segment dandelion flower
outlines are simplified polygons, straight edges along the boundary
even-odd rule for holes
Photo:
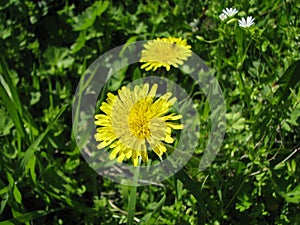
[[[222,12],[219,16],[219,18],[223,21],[227,19],[227,15],[223,13]]]
[[[158,85],[154,84],[150,90],[149,83],[139,86],[135,86],[133,91],[124,86],[118,91],[118,95],[113,95],[112,93],[108,93],[106,101],[101,104],[100,108],[105,114],[95,114],[95,125],[99,126],[95,135],[95,139],[100,142],[97,146],[98,150],[109,146],[112,150],[109,157],[112,160],[116,158],[118,162],[122,162],[126,158],[131,158],[134,166],[138,166],[138,158],[141,157],[145,163],[148,159],[147,148],[151,148],[160,158],[167,150],[164,143],[173,143],[174,140],[171,136],[172,129],[182,129],[183,125],[171,122],[182,118],[182,115],[178,115],[174,113],[168,114],[169,110],[176,101],[176,97],[171,98],[172,94],[169,92],[156,99],[155,98]]]
[[[168,72],[171,66],[178,68],[178,66],[183,64],[183,61],[187,60],[188,57],[192,55],[191,46],[187,44],[186,40],[179,38],[168,37],[170,38],[158,38],[154,40],[149,41],[144,45],[144,49],[142,50],[140,62],[145,63],[140,67],[143,69],[145,68],[147,71],[153,69],[154,72],[158,67],[165,67]]]
[[[248,16],[245,20],[245,18],[243,18],[239,20],[238,19],[239,25],[240,27],[247,28],[253,25],[254,24],[254,20],[256,19],[252,18],[252,16]]]
[[[231,17],[235,15],[238,11],[237,9],[233,8],[225,8],[227,9],[223,9],[222,11],[226,16]]]

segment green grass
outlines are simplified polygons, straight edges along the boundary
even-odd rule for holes
[[[183,1],[87,1],[41,1],[37,4],[27,0],[8,0],[0,3],[0,192],[0,224],[126,224],[128,212],[130,220],[140,224],[300,224],[300,194],[300,125],[300,5],[297,0],[253,1],[197,1],[193,0]],[[162,182],[132,189],[128,186],[118,184],[100,176],[90,167],[81,155],[72,132],[72,110],[73,98],[80,79],[89,65],[101,55],[117,46],[136,41],[170,36],[185,38],[192,47],[192,51],[204,60],[221,86],[226,104],[226,134],[220,150],[212,164],[205,171],[199,171],[198,166],[207,142],[211,125],[209,120],[210,112],[209,105],[203,91],[197,88],[188,76],[174,68],[167,74],[163,69],[151,75],[167,76],[175,81],[193,97],[194,107],[199,114],[200,125],[199,143],[189,163],[177,174]],[[114,91],[133,80],[149,75],[136,64],[123,70],[109,82],[107,90]],[[255,18],[255,24],[249,29],[240,28],[236,20],[221,21],[218,16],[225,7],[234,7],[238,9],[237,19],[250,15]],[[127,208],[135,208],[135,215]],[[153,155],[152,162],[159,159]]]

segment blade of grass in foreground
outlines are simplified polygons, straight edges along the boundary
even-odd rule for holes
[[[20,167],[23,171],[25,170],[30,159],[33,155],[34,153],[37,149],[39,145],[46,136],[51,129],[55,122],[59,119],[62,114],[66,109],[68,105],[64,105],[49,124],[44,132],[40,134],[38,138],[33,142],[25,152],[25,153],[21,161],[21,167]]]
[[[11,97],[13,102],[14,102],[15,106],[18,110],[21,110],[21,104],[16,88],[15,88],[11,79],[12,76],[3,58],[1,56],[0,59],[0,73],[3,77],[4,80],[7,85],[10,92]],[[22,111],[20,114],[22,115]]]
[[[5,105],[12,120],[19,134],[23,137],[25,136],[25,130],[23,126],[15,104],[14,103],[10,98],[9,95],[6,90],[1,81],[0,79],[0,95]]]
[[[12,78],[13,76],[10,70],[9,70],[5,61],[1,56],[0,59],[0,76],[1,74],[0,83],[0,95],[4,102],[5,106],[10,114],[13,121],[16,127],[22,138],[25,137],[27,140],[27,136],[23,124],[24,122],[31,131],[30,135],[38,135],[39,131],[35,122],[28,111],[24,107],[21,103],[16,86],[13,83]]]

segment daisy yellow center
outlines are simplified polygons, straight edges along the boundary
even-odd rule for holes
[[[145,101],[140,101],[135,104],[134,105],[131,110],[129,116],[129,127],[132,134],[137,138],[142,139],[147,139],[149,136],[150,138],[150,122],[148,118],[146,117],[147,113],[145,105]]]

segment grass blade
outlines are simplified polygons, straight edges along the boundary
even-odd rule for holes
[[[26,168],[30,159],[33,155],[34,153],[37,149],[39,145],[46,136],[51,129],[55,122],[59,119],[62,114],[66,109],[68,105],[64,105],[49,124],[44,132],[40,134],[38,138],[32,143],[26,151],[21,161],[21,166],[20,168],[24,171]]]

